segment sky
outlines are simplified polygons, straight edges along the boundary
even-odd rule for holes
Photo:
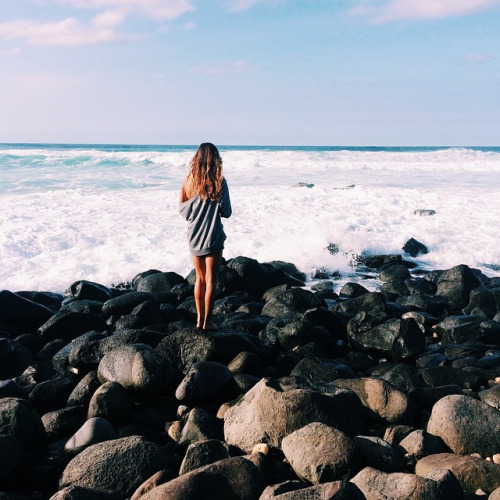
[[[0,0],[0,143],[197,144],[207,141],[222,145],[465,146],[500,146],[500,0]]]

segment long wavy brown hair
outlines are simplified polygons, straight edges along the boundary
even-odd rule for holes
[[[208,199],[216,201],[220,199],[222,192],[222,182],[223,178],[222,171],[222,160],[216,146],[210,143],[202,143],[199,147],[190,164],[190,180],[195,191],[204,200]]]

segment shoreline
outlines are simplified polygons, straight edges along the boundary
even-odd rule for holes
[[[414,498],[443,500],[482,490],[490,494],[500,486],[500,277],[489,277],[462,264],[442,271],[416,271],[401,255],[377,255],[364,259],[363,265],[383,283],[377,291],[369,291],[360,283],[347,283],[338,288],[330,278],[305,287],[304,275],[290,262],[263,263],[242,256],[227,260],[220,271],[214,314],[219,330],[212,332],[196,330],[192,271],[186,278],[174,272],[146,271],[135,276],[129,286],[114,288],[83,280],[73,283],[63,296],[49,292],[0,292],[0,357],[0,464],[0,497],[69,499],[72,493],[110,499],[197,498],[196,487],[218,478],[216,495],[247,500],[285,499],[284,495],[319,495],[335,489],[352,498],[371,498],[376,484],[383,484],[385,494],[399,490],[402,475],[415,492]],[[235,486],[235,477],[245,477],[245,486]],[[129,470],[125,478],[118,471]]]

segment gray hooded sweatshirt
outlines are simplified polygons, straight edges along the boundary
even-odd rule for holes
[[[204,200],[197,195],[179,204],[179,212],[188,222],[188,227],[187,236],[191,254],[195,256],[203,256],[211,254],[223,249],[224,242],[226,238],[221,220],[221,216],[227,218],[231,216],[232,210],[227,182],[223,178],[222,185],[222,194],[220,200],[215,201],[208,199]]]

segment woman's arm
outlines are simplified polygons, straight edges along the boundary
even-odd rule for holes
[[[224,178],[223,185],[222,196],[220,202],[220,215],[225,218],[229,218],[232,213],[232,208],[230,199],[229,190],[226,180]]]

